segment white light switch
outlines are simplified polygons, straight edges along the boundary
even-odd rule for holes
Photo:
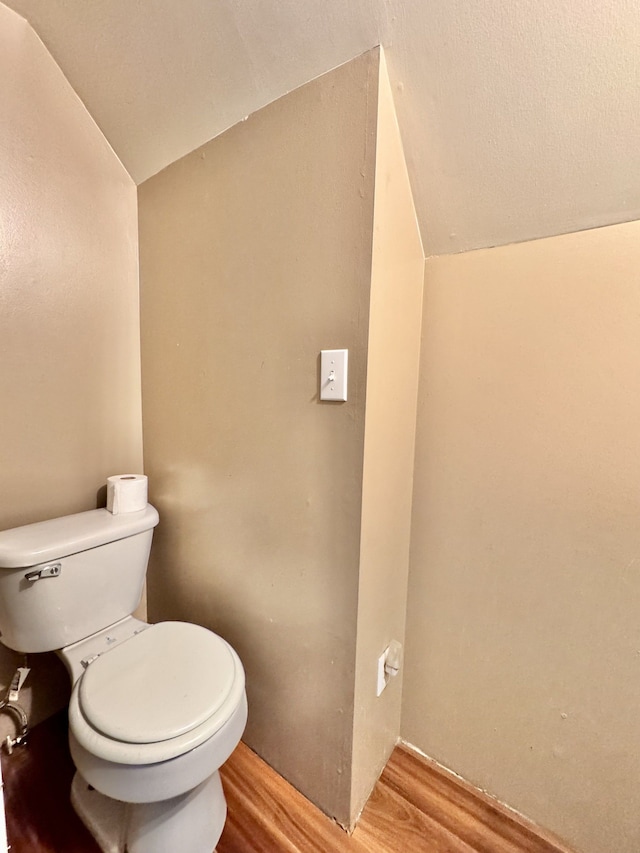
[[[348,350],[344,349],[321,351],[320,388],[320,400],[347,401]]]

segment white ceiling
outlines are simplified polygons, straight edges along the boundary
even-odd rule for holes
[[[412,0],[8,0],[6,4],[30,20],[135,180],[139,183],[275,98],[381,42],[385,46],[426,254],[457,252],[640,218],[640,3],[636,0]]]

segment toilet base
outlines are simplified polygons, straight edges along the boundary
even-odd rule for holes
[[[99,846],[103,853],[173,853],[177,850],[187,850],[191,853],[212,853],[222,833],[226,817],[226,803],[218,771],[190,792],[171,799],[153,803],[123,803],[103,795],[91,787],[77,771],[74,777],[71,790],[71,801],[74,809]]]
[[[77,771],[72,781],[70,798],[73,808],[100,848],[103,853],[124,853],[126,841],[125,837],[127,812],[127,804],[112,799],[102,794],[90,786]]]

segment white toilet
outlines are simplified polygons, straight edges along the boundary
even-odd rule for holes
[[[69,709],[70,749],[77,770],[72,787],[72,804],[105,853],[212,853],[225,823],[226,807],[218,770],[239,743],[247,718],[244,670],[236,653],[222,638],[202,627],[184,622],[167,622],[151,625],[132,617],[142,593],[157,511],[149,504],[144,510],[117,515],[100,509],[0,532],[0,642],[10,648],[26,654],[56,650],[68,668],[73,686]]]

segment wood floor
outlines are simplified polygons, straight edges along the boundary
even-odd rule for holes
[[[321,813],[242,743],[222,771],[229,812],[224,833],[218,845],[218,853],[572,853],[551,835],[519,818],[512,812],[404,746],[397,747],[374,790],[353,834],[349,836]]]
[[[2,768],[8,841],[12,853],[102,853],[73,810],[69,800],[69,791],[74,771],[67,745],[67,715],[63,711],[36,727],[30,732],[28,746],[16,748],[11,756],[2,753]]]
[[[556,840],[518,818],[509,811],[402,746],[397,748],[379,781],[354,833],[348,836],[247,748],[241,744],[221,772],[228,804],[228,819],[217,849],[218,853],[571,853]],[[12,756],[2,755],[8,835],[11,853],[101,853],[73,811],[68,800],[73,768],[67,748],[66,715],[60,714],[33,729],[28,747],[15,750]]]

